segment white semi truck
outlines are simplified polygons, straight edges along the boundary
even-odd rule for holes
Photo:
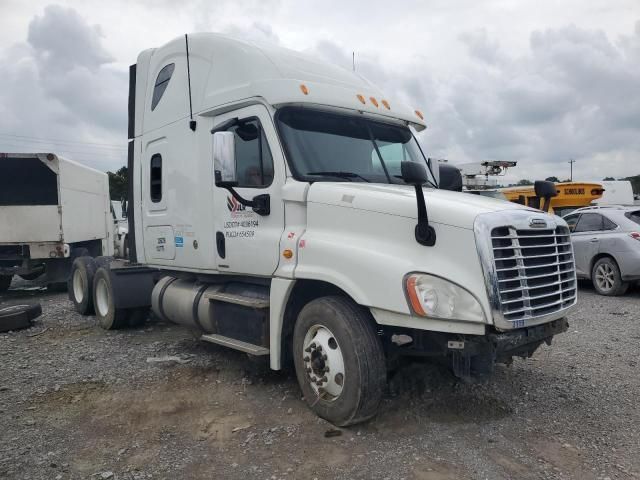
[[[0,153],[0,293],[9,288],[14,275],[31,280],[46,274],[46,283],[52,286],[63,286],[67,280],[73,259],[79,256],[113,256],[113,222],[110,207],[108,178],[106,174],[52,153]]]
[[[342,427],[374,416],[385,384],[388,360],[401,355],[433,356],[444,361],[460,376],[489,373],[497,362],[509,363],[514,356],[529,357],[540,346],[568,328],[566,317],[576,303],[577,291],[573,254],[565,221],[521,205],[445,190],[413,134],[425,128],[423,114],[386,95],[355,73],[289,50],[247,42],[215,34],[193,34],[141,53],[130,71],[129,120],[129,263],[84,257],[75,260],[72,275],[74,302],[81,313],[95,312],[101,325],[109,329],[140,322],[149,306],[160,318],[198,330],[203,340],[267,358],[275,371],[292,362],[306,402],[315,413]]]

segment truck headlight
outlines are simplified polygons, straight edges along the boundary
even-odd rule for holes
[[[417,315],[425,317],[431,317],[445,319],[453,319],[467,321],[484,322],[485,318],[482,308],[478,300],[467,290],[445,279],[427,274],[413,273],[405,276],[405,289],[411,310]]]

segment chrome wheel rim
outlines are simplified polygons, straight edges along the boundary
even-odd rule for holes
[[[318,324],[311,327],[307,332],[304,339],[302,356],[307,380],[316,394],[325,401],[335,401],[341,394],[346,380],[343,355],[340,347],[334,335],[327,327]]]
[[[96,307],[99,313],[103,318],[107,315],[109,307],[109,294],[108,287],[106,281],[101,277],[96,284]]]
[[[83,277],[81,274],[80,270],[75,270],[73,275],[73,279],[72,284],[74,296],[77,303],[82,303],[84,299],[85,282]]]
[[[596,283],[599,289],[606,291],[611,290],[615,283],[615,273],[613,268],[608,264],[604,263],[599,265],[596,269],[595,276]]]

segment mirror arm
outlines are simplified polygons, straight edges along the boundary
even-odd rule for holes
[[[547,213],[549,212],[551,197],[546,196],[545,198],[544,196],[544,202],[541,210]]]
[[[244,199],[234,190],[235,182],[225,182],[217,184],[219,187],[224,188],[229,191],[235,200],[236,200],[241,204],[247,207],[251,207],[254,212],[262,216],[268,216],[270,213],[270,194],[261,194],[256,196],[251,200]]]
[[[416,197],[418,209],[418,222],[415,228],[415,238],[418,243],[425,246],[434,246],[436,241],[436,233],[433,227],[429,223],[425,199],[423,190],[421,184],[415,184],[414,186],[416,193]]]

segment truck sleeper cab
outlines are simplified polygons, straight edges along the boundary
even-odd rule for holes
[[[78,259],[73,267],[87,272],[85,297],[92,297],[93,305],[75,305],[85,314],[93,308],[105,329],[138,322],[150,305],[157,317],[198,330],[203,340],[268,357],[272,370],[292,362],[306,402],[320,416],[342,427],[365,420],[376,414],[386,379],[386,363],[397,355],[422,355],[445,359],[458,376],[490,372],[496,362],[510,362],[513,356],[529,357],[539,346],[567,328],[566,315],[576,303],[576,279],[568,228],[562,220],[526,206],[444,190],[413,133],[425,128],[422,114],[387,96],[357,74],[286,49],[255,44],[216,34],[193,34],[141,53],[131,69],[129,107],[129,264]]]

